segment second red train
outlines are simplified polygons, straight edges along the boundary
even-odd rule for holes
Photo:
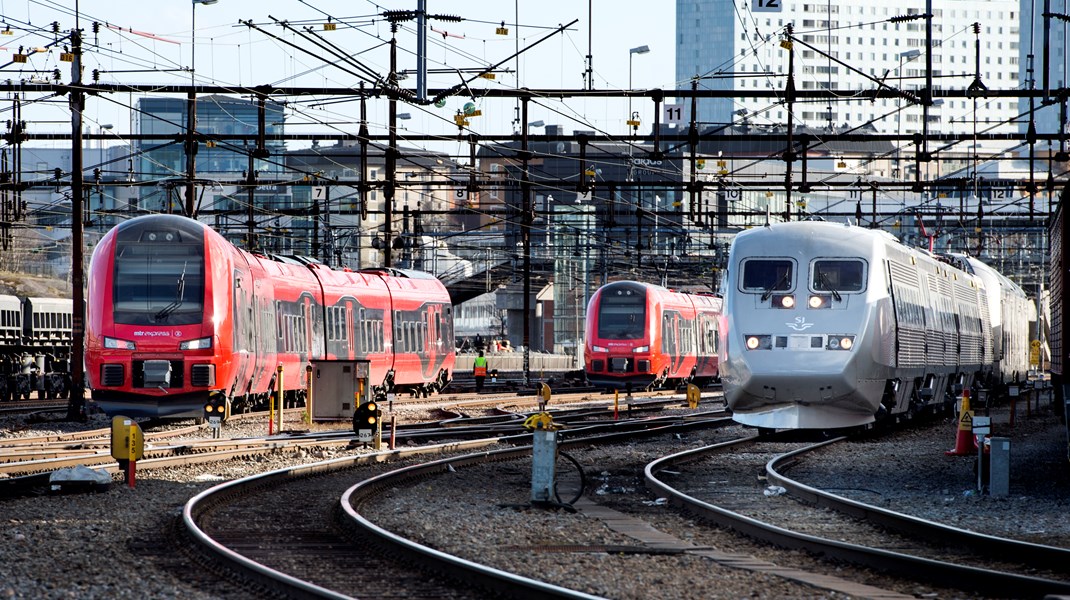
[[[656,285],[634,281],[611,282],[597,290],[590,300],[587,309],[584,364],[587,379],[592,385],[620,390],[673,386],[685,383],[707,384],[718,379],[718,354],[724,322],[721,298],[713,294],[679,292]]]

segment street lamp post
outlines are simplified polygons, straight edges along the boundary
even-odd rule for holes
[[[187,177],[185,215],[195,219],[194,209],[195,205],[196,149],[196,133],[197,120],[196,109],[195,74],[195,68],[196,28],[195,24],[196,6],[200,4],[207,5],[215,3],[219,0],[192,0],[191,33],[191,64],[190,68],[191,90],[187,95],[187,127],[188,133],[186,143]]]
[[[899,62],[898,83],[897,88],[902,92],[904,88],[904,64],[916,59],[921,55],[920,49],[912,49],[899,53]],[[902,144],[902,140],[896,140],[896,157],[895,166],[897,173],[897,178],[901,180],[905,178],[905,174],[900,161],[900,153]],[[898,100],[898,105],[896,113],[897,136],[902,134],[901,126],[902,112],[903,108],[902,103],[902,95]]]
[[[98,165],[103,173],[104,153],[103,144],[104,138],[103,140],[104,131],[113,129],[114,125],[112,124],[103,124],[98,127],[98,132],[101,137],[98,141],[98,150],[99,158]]]
[[[648,45],[641,45],[643,46],[634,47],[629,50],[629,80],[628,82],[629,92],[631,91],[633,86],[632,81],[632,59],[635,54],[644,54],[650,52],[650,49]],[[628,120],[632,120],[632,104],[631,97],[629,94],[628,107]]]

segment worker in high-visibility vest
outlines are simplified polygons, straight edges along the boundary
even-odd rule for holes
[[[481,393],[484,381],[487,374],[487,360],[484,356],[484,352],[481,350],[478,354],[473,363],[474,367],[473,372],[476,385],[476,391]]]

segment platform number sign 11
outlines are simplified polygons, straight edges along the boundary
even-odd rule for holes
[[[683,104],[679,103],[666,103],[664,106],[664,110],[663,121],[667,124],[675,124],[679,125],[683,123]]]
[[[782,12],[782,4],[783,0],[753,0],[752,7],[752,12]]]

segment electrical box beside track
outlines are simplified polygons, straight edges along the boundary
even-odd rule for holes
[[[312,371],[309,394],[310,412],[313,422],[352,420],[356,407],[372,398],[370,380],[370,360],[311,360]]]

